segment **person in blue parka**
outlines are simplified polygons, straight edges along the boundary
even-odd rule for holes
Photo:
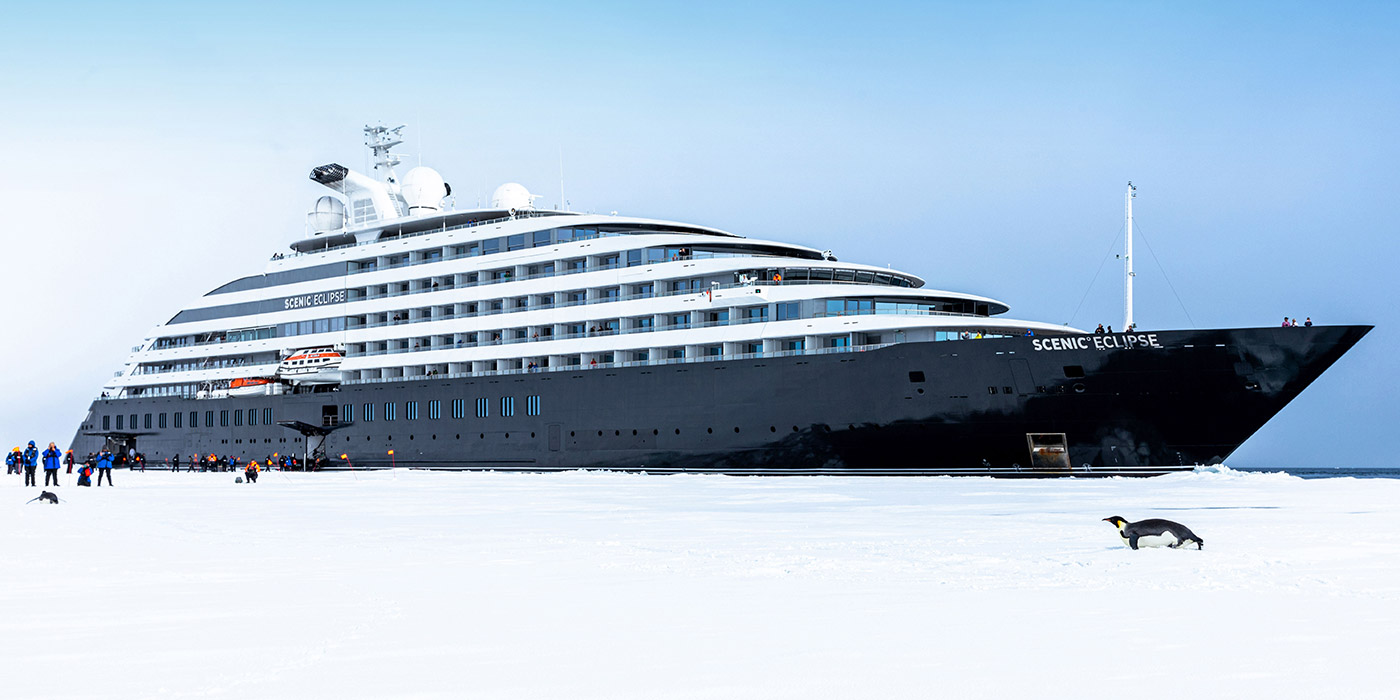
[[[50,482],[56,487],[59,485],[59,472],[61,460],[61,453],[56,447],[55,442],[50,442],[47,448],[43,453],[43,465],[45,473],[45,487],[49,486]]]
[[[112,481],[111,472],[114,458],[112,453],[105,447],[100,453],[97,460],[98,474],[98,480],[97,484],[100,488],[102,478],[105,474],[109,486],[113,486]]]
[[[35,477],[38,460],[38,451],[36,447],[35,442],[31,440],[21,456],[21,460],[25,473],[25,486],[37,486],[37,482]]]

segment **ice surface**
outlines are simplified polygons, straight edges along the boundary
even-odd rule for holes
[[[531,474],[398,472],[264,475],[257,485],[234,485],[234,474],[117,473],[117,488],[58,488],[63,505],[21,504],[38,493],[10,475],[0,485],[0,696],[9,697],[931,698],[935,697],[1122,698],[1400,698],[1400,480],[1304,479],[1216,469],[1149,479],[1011,481],[974,478],[751,478],[600,473]],[[1206,539],[1205,550],[1130,550],[1104,516],[1182,521]]]

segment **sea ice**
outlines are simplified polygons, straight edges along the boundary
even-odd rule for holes
[[[60,487],[61,505],[23,504],[38,493],[10,475],[0,485],[0,687],[4,697],[117,697],[832,698],[876,697],[1389,698],[1400,696],[1400,508],[1400,480],[1300,479],[1219,469],[1150,479],[1030,480],[919,478],[662,476],[597,472],[542,474],[393,472],[264,475],[257,484],[236,484],[230,473],[117,472],[117,488]],[[1166,518],[1187,524],[1207,541],[1205,550],[1129,550],[1103,517]]]

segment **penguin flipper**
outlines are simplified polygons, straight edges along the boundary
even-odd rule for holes
[[[1136,550],[1138,549],[1138,536],[1134,534],[1130,536],[1128,542],[1131,549]]]

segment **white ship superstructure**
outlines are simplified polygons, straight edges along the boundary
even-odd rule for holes
[[[644,218],[535,209],[535,197],[514,182],[498,188],[488,209],[454,211],[445,204],[451,188],[430,168],[414,168],[400,181],[394,172],[397,130],[366,128],[379,177],[369,177],[334,163],[314,169],[311,177],[335,192],[320,199],[308,219],[308,234],[269,261],[265,272],[219,286],[157,328],[128,358],[127,367],[105,388],[110,397],[178,395],[217,397],[235,379],[266,376],[297,385],[310,370],[283,363],[290,354],[321,347],[344,354],[336,373],[323,373],[317,384],[377,382],[429,377],[608,367],[855,350],[901,342],[1075,331],[1050,324],[998,317],[1008,306],[981,296],[929,289],[920,277],[895,270],[839,261],[830,253],[787,243],[739,236],[708,227]]]

